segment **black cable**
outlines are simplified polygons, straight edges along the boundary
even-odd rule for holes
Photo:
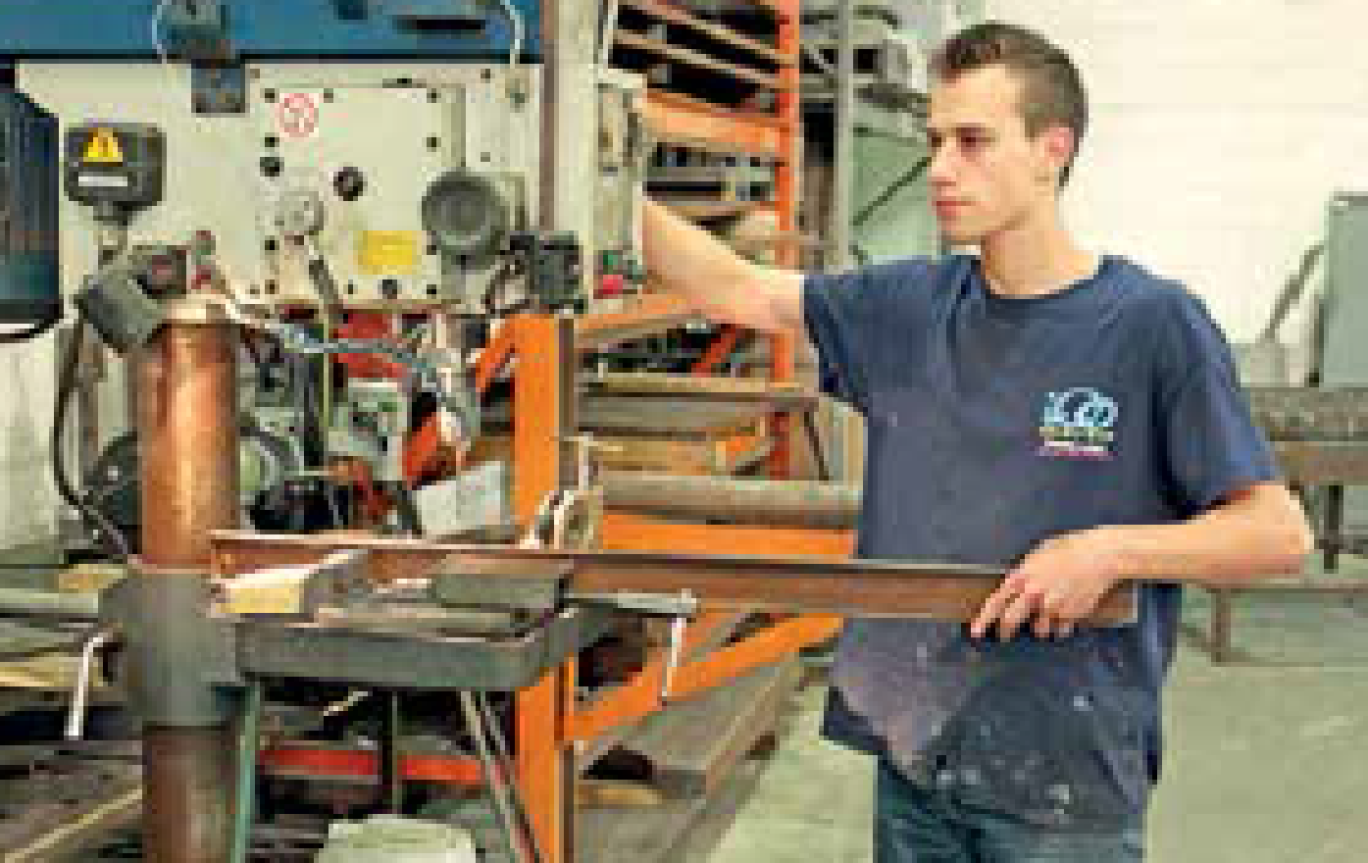
[[[831,481],[832,477],[811,411],[802,411],[802,420],[813,456],[819,479],[823,481]]]
[[[121,562],[126,562],[132,555],[128,540],[112,520],[84,495],[80,494],[71,482],[66,465],[63,435],[68,420],[70,404],[75,394],[77,372],[87,324],[83,315],[78,315],[63,360],[59,378],[50,437],[51,464],[55,483],[64,501],[82,515],[88,526],[92,528],[112,546],[112,557]]]

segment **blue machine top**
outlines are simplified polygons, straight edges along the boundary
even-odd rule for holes
[[[513,32],[500,0],[216,0],[224,7],[227,35],[236,54],[245,59],[338,59],[395,58],[418,59],[492,59],[509,54]],[[156,56],[151,27],[159,0],[0,0],[0,63],[14,59],[120,59]],[[472,8],[488,15],[488,23],[483,28],[466,30],[408,28],[396,17],[401,8],[436,14]],[[540,0],[510,0],[524,20],[523,58],[539,60]]]

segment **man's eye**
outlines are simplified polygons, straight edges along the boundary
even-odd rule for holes
[[[980,135],[973,134],[960,137],[960,146],[965,149],[978,149],[984,147],[990,142],[990,138],[985,135]]]

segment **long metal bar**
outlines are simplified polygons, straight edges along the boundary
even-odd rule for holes
[[[666,521],[650,517],[609,510],[601,522],[599,548],[609,550],[651,549],[661,551],[708,554],[723,550],[731,554],[760,555],[780,554],[802,556],[844,557],[850,555],[855,545],[853,531],[845,531],[805,528],[699,524]]]
[[[653,294],[645,297],[626,311],[595,314],[582,317],[576,323],[575,346],[578,351],[590,351],[626,341],[665,331],[696,319],[699,313],[677,294]]]
[[[368,548],[368,575],[379,580],[421,577],[437,572],[458,572],[493,578],[537,577],[552,565],[572,564],[571,587],[580,591],[693,592],[700,600],[726,606],[865,616],[906,616],[968,621],[1006,573],[999,567],[957,564],[836,558],[706,555],[632,551],[597,551],[451,545],[400,539],[338,536],[297,536],[218,531],[213,534],[218,569],[224,573],[239,573],[272,566],[313,563],[334,550]],[[1095,624],[1125,624],[1134,620],[1134,592],[1124,587],[1109,594],[1089,620]]]
[[[859,514],[860,494],[855,486],[823,482],[759,480],[630,472],[606,472],[602,477],[605,507],[641,514],[698,521],[717,520],[735,524],[796,526],[842,530],[855,527]]]

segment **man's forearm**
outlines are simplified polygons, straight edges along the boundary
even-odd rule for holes
[[[796,299],[798,275],[764,268],[743,259],[711,234],[668,211],[663,205],[647,199],[644,208],[644,253],[649,274],[668,288],[684,296],[691,305],[713,320],[769,330],[792,329],[801,326]]]
[[[1106,527],[1120,555],[1119,568],[1126,579],[1191,581],[1214,586],[1232,586],[1299,571],[1314,542],[1299,508],[1282,487],[1266,486],[1265,493],[1274,496],[1242,499],[1223,504],[1179,524]],[[1284,505],[1276,498],[1286,495],[1290,505]]]

